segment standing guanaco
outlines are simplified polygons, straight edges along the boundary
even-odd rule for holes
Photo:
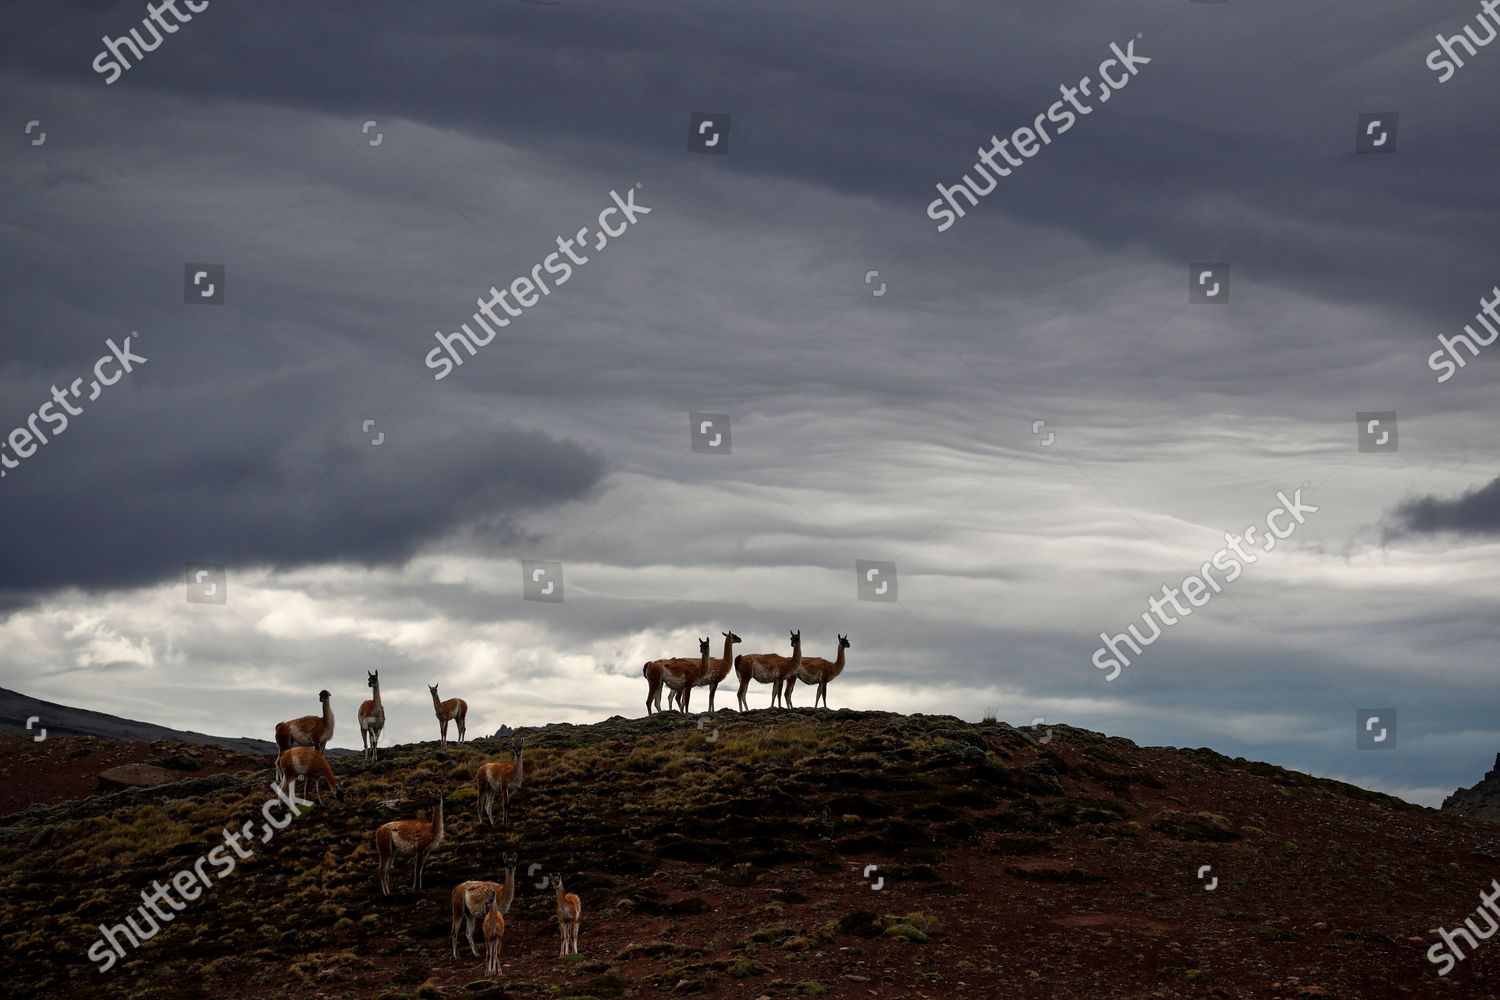
[[[817,707],[818,698],[822,699],[824,707],[827,708],[827,687],[829,682],[839,676],[845,667],[845,650],[851,646],[846,635],[838,635],[838,648],[836,660],[832,661],[819,657],[807,658],[802,659],[796,673],[787,679],[784,691],[786,705],[790,708],[792,690],[796,681],[817,685],[813,707]]]
[[[550,879],[556,891],[557,914],[561,938],[561,945],[559,957],[578,953],[577,941],[581,916],[581,903],[577,894],[565,892],[563,882],[559,873],[552,873]]]
[[[451,898],[452,923],[451,928],[452,957],[457,958],[456,945],[460,921],[465,925],[466,936],[473,955],[478,958],[473,935],[475,922],[484,920],[486,913],[484,901],[486,893],[494,894],[498,901],[498,907],[502,916],[509,913],[516,889],[516,854],[506,854],[503,859],[505,868],[505,880],[503,884],[479,880],[467,880],[454,888]]]
[[[761,683],[772,683],[772,707],[781,703],[784,683],[797,672],[801,661],[800,632],[794,629],[789,635],[793,654],[790,658],[774,654],[743,654],[735,657],[734,666],[739,679],[738,698],[740,711],[748,710],[746,692],[751,679]]]
[[[676,705],[681,701],[684,687],[689,686],[686,678],[694,678],[706,672],[708,659],[707,639],[699,640],[699,657],[695,659],[686,657],[675,657],[648,661],[643,667],[643,677],[649,682],[646,703],[648,715],[652,714],[653,704],[656,712],[661,712],[661,691],[664,684],[670,689],[669,705]]]
[[[334,734],[334,719],[331,707],[331,696],[329,691],[323,690],[318,693],[322,706],[322,716],[306,716],[276,724],[275,734],[278,751],[284,751],[294,746],[311,746],[321,753]]]
[[[438,685],[430,685],[429,687],[441,733],[441,746],[446,747],[449,720],[455,721],[457,725],[459,743],[464,742],[465,722],[468,704],[463,699],[455,698],[444,701],[439,699]]]
[[[385,724],[385,715],[381,699],[378,672],[367,672],[368,676],[367,683],[373,692],[372,698],[363,702],[358,709],[358,722],[365,748],[366,759],[375,759],[377,743]]]
[[[432,821],[406,820],[388,822],[377,829],[375,837],[379,861],[379,873],[382,890],[385,895],[390,895],[389,871],[393,855],[414,854],[412,889],[420,889],[422,876],[430,853],[442,844],[444,832],[443,797],[440,790],[434,790],[431,794],[433,801]]]
[[[505,931],[505,921],[498,904],[495,890],[489,889],[485,895],[486,913],[484,920],[483,930],[486,947],[486,974],[493,978],[497,978],[501,971],[500,955]]]
[[[493,762],[482,764],[476,774],[477,803],[478,819],[488,818],[490,825],[493,825],[492,809],[496,796],[500,797],[502,808],[502,825],[508,826],[508,803],[513,793],[521,787],[524,774],[523,754],[524,746],[517,738],[514,742],[514,757],[512,762]]]

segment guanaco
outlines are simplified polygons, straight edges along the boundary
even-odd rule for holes
[[[577,941],[581,916],[581,903],[577,894],[565,892],[563,882],[559,873],[552,873],[550,879],[556,891],[557,915],[562,942],[559,957],[578,953]]]
[[[344,801],[344,795],[326,758],[318,751],[309,747],[293,747],[282,752],[278,757],[275,767],[275,784],[284,787],[286,791],[295,795],[297,778],[301,778],[304,784],[303,795],[309,790],[306,786],[310,782],[321,805],[321,787],[326,782],[337,801]]]
[[[740,711],[748,710],[746,694],[751,679],[761,683],[772,683],[772,707],[781,703],[783,687],[787,679],[795,675],[801,663],[800,631],[794,630],[789,634],[793,654],[791,658],[773,654],[745,654],[735,657],[734,666],[739,679],[738,698]]]
[[[486,892],[485,902],[486,906],[483,929],[486,948],[486,974],[493,978],[497,978],[501,971],[500,955],[505,931],[505,921],[499,907],[495,890],[491,889]]]
[[[653,704],[656,712],[661,712],[661,691],[664,683],[670,690],[669,705],[677,705],[682,702],[684,689],[691,686],[690,680],[707,673],[709,639],[699,640],[699,658],[677,657],[648,661],[643,667],[643,677],[649,682],[646,704],[648,715],[652,714]]]
[[[817,707],[818,699],[822,698],[823,706],[827,708],[827,687],[829,682],[839,676],[845,667],[845,650],[851,647],[848,637],[844,635],[838,635],[838,648],[836,660],[832,661],[819,657],[803,658],[795,674],[788,678],[785,685],[784,694],[787,707],[791,707],[791,695],[795,682],[799,680],[806,684],[817,684],[813,708]]]
[[[385,895],[390,895],[389,871],[393,855],[414,854],[412,889],[420,889],[424,869],[431,852],[441,845],[444,833],[443,798],[441,791],[434,790],[431,794],[433,801],[432,821],[406,820],[388,822],[377,829],[375,837],[379,861],[379,871],[382,890]]]
[[[479,957],[473,937],[475,921],[483,921],[486,913],[485,900],[486,894],[494,894],[498,901],[498,907],[502,916],[508,914],[515,894],[517,857],[513,854],[506,854],[503,858],[505,869],[505,882],[500,884],[488,881],[472,880],[461,883],[454,889],[451,898],[452,923],[451,928],[452,957],[457,958],[456,946],[460,922],[464,923],[467,939],[473,955]]]
[[[450,720],[455,721],[457,725],[459,743],[464,742],[465,722],[468,704],[463,699],[455,698],[444,701],[439,699],[438,685],[429,685],[436,715],[440,724],[441,738],[441,746],[446,747],[447,741],[448,724]]]
[[[663,667],[662,674],[664,684],[673,692],[670,699],[682,712],[687,713],[692,688],[702,683],[709,672],[711,662],[710,651],[710,639],[706,637],[699,640],[699,660],[674,659],[662,661]]]
[[[381,699],[378,671],[368,672],[367,684],[373,691],[372,698],[363,702],[358,709],[358,722],[367,759],[375,759],[377,755],[377,744],[385,724],[385,715]]]
[[[514,757],[512,762],[493,762],[482,764],[476,773],[477,805],[477,819],[482,820],[487,817],[491,826],[493,823],[492,807],[497,796],[501,799],[502,811],[502,825],[508,826],[508,803],[513,793],[521,787],[524,774],[523,753],[524,747],[518,738],[514,743]]]
[[[305,716],[277,724],[275,734],[278,752],[286,750],[294,746],[310,746],[322,753],[334,734],[334,719],[331,707],[331,696],[329,691],[323,690],[318,693],[322,706],[322,716]]]

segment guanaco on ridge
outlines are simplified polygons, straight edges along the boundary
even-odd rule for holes
[[[784,691],[786,706],[792,708],[791,699],[792,690],[796,681],[800,680],[805,684],[817,684],[813,706],[816,709],[819,697],[823,702],[823,706],[827,708],[827,686],[829,682],[839,676],[845,667],[845,650],[851,646],[846,635],[838,635],[838,648],[835,661],[830,661],[821,657],[804,658],[795,673],[787,679]]]
[[[365,758],[375,760],[378,741],[385,724],[385,715],[381,699],[378,671],[368,672],[367,684],[373,693],[371,699],[363,701],[358,710],[358,722],[365,749]]]
[[[318,693],[322,706],[322,716],[305,716],[277,724],[275,728],[275,735],[278,752],[284,751],[294,746],[312,747],[322,754],[334,733],[334,718],[331,706],[331,696],[329,691],[323,690]]]
[[[800,631],[792,630],[789,635],[793,654],[790,658],[772,654],[742,654],[734,658],[734,665],[739,680],[738,700],[740,711],[748,711],[746,693],[751,680],[772,685],[772,707],[781,704],[784,683],[798,671],[801,661]]]
[[[465,700],[458,698],[440,700],[438,693],[438,685],[429,685],[436,716],[440,724],[440,745],[446,747],[449,720],[456,721],[459,743],[464,742],[465,722],[468,706]]]

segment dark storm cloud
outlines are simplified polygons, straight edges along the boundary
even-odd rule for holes
[[[479,523],[486,541],[505,544],[517,539],[516,516],[587,495],[600,481],[604,462],[597,454],[540,433],[505,429],[456,431],[403,440],[392,434],[376,446],[324,428],[298,429],[290,420],[222,434],[212,428],[195,428],[173,438],[142,441],[108,428],[76,430],[49,446],[70,455],[48,455],[46,447],[6,479],[18,481],[2,506],[8,523],[32,528],[0,535],[0,564],[5,565],[4,592],[14,605],[25,595],[68,586],[92,589],[141,585],[181,576],[185,561],[288,568],[319,563],[400,563],[426,544],[461,526]]]
[[[1455,32],[1473,7],[1457,1],[1414,8],[1397,0],[1364,5],[1353,20],[1337,9],[1196,5],[1178,0],[1129,5],[1084,2],[1056,12],[1067,24],[1040,24],[1033,8],[965,4],[839,6],[773,2],[710,10],[688,3],[581,3],[552,8],[520,3],[405,4],[389,0],[352,7],[281,4],[213,5],[111,88],[178,93],[199,101],[240,101],[347,116],[399,117],[568,157],[646,159],[680,151],[688,109],[714,106],[735,114],[734,154],[715,165],[745,178],[778,176],[875,196],[910,221],[899,250],[981,246],[1001,216],[1077,233],[1109,250],[1142,243],[1168,259],[1229,258],[1260,281],[1429,312],[1467,293],[1475,273],[1412,246],[1438,240],[1472,246],[1475,272],[1485,261],[1482,226],[1471,215],[1491,202],[1481,164],[1500,152],[1500,136],[1472,130],[1465,110],[1500,74],[1500,60],[1477,60],[1441,90],[1422,60],[1436,30]],[[989,137],[1028,122],[1073,81],[1138,32],[1151,63],[1118,99],[1081,122],[938,244],[924,210],[937,182],[954,183]],[[123,1],[60,19],[53,4],[25,6],[3,45],[7,65],[50,79],[103,87],[88,67],[102,34],[120,35],[140,17],[142,4]],[[1376,106],[1406,112],[1401,157],[1357,157],[1352,150],[1355,114]],[[1399,267],[1414,280],[1391,284],[1380,275]],[[1301,239],[1285,240],[1289,223],[1301,229]]]
[[[1500,476],[1490,482],[1455,497],[1421,496],[1405,500],[1393,509],[1386,534],[1388,539],[1398,539],[1411,536],[1450,533],[1456,535],[1481,536],[1500,536]]]

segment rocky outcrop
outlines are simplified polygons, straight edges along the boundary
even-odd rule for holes
[[[1495,765],[1480,781],[1471,787],[1458,789],[1444,800],[1440,807],[1442,811],[1447,811],[1470,818],[1500,823],[1500,754],[1497,754]]]

